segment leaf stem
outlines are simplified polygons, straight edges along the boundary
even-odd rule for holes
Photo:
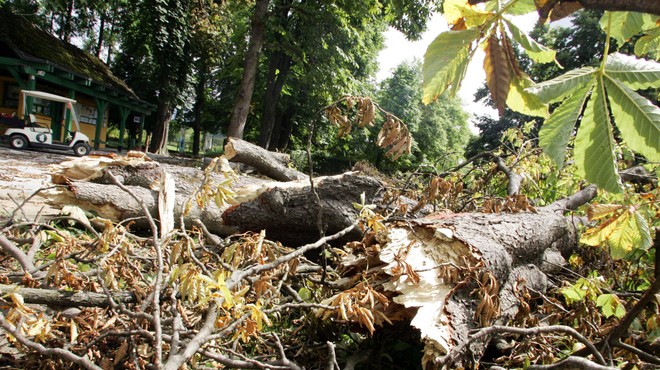
[[[608,21],[606,33],[606,38],[604,51],[603,56],[599,70],[601,77],[604,73],[605,67],[607,61],[607,57],[609,52],[610,44],[611,37],[610,37],[612,17],[611,16],[611,12],[607,12]]]

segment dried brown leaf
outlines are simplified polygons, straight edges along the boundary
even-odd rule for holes
[[[501,45],[497,37],[491,35],[485,43],[485,48],[484,69],[486,73],[487,85],[490,91],[494,103],[500,114],[503,115],[506,108],[506,102],[510,88],[511,76],[510,67],[505,49]]]

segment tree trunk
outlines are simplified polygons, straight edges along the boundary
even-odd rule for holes
[[[252,26],[250,42],[245,57],[243,74],[227,132],[228,137],[242,138],[248,114],[255,82],[259,56],[263,45],[265,30],[265,19],[268,8],[269,0],[256,0],[255,9],[252,19]]]
[[[280,95],[290,69],[292,62],[291,57],[280,51],[276,51],[271,55],[268,75],[266,92],[264,98],[264,108],[259,138],[258,141],[260,147],[267,149],[271,148],[271,138],[275,124],[277,112],[277,106]]]
[[[393,321],[412,316],[411,325],[419,330],[425,347],[424,360],[428,367],[435,368],[443,357],[456,345],[465,341],[473,329],[498,323],[507,323],[519,314],[520,290],[526,287],[533,291],[543,292],[551,285],[545,273],[555,271],[566,263],[562,255],[566,256],[577,247],[577,228],[572,219],[548,210],[539,210],[538,213],[495,214],[477,213],[462,214],[438,213],[419,219],[401,221],[390,225],[386,237],[376,237],[382,245],[365,238],[364,246],[355,248],[352,256],[344,257],[345,266],[340,266],[340,271],[362,271],[368,268],[372,273],[364,278],[374,286],[379,286],[391,296],[393,301],[401,306],[382,309]],[[471,354],[478,359],[484,348],[484,343],[471,346]]]
[[[155,117],[156,122],[155,122],[153,134],[150,146],[150,152],[162,155],[168,155],[168,151],[167,147],[169,132],[169,125],[172,113],[171,110],[170,101],[166,96],[162,96],[159,100]]]
[[[359,202],[362,194],[371,202],[383,188],[383,184],[374,178],[349,173],[341,175],[315,178],[315,188],[321,201],[320,208],[311,192],[309,181],[284,183],[280,186],[270,186],[254,199],[229,208],[222,215],[225,224],[236,228],[241,231],[255,231],[266,230],[267,237],[290,246],[298,246],[313,242],[320,238],[318,228],[319,222],[326,235],[333,234],[345,228],[355,221],[358,212],[352,204]],[[361,232],[355,229],[339,242],[359,239]]]
[[[193,138],[192,155],[196,157],[199,155],[200,149],[202,118],[202,114],[205,104],[206,94],[205,94],[207,78],[207,64],[206,57],[202,57],[198,71],[198,82],[196,86],[196,100],[193,109],[194,120],[193,123]]]
[[[99,30],[98,42],[96,48],[96,53],[95,53],[97,58],[100,59],[100,57],[104,41],[105,29],[106,15],[104,10],[101,15]]]

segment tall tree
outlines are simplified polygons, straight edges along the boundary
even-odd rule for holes
[[[191,0],[145,0],[132,6],[125,18],[125,26],[121,53],[116,70],[122,70],[126,79],[133,82],[132,86],[143,96],[152,96],[157,102],[157,109],[152,122],[153,133],[150,149],[153,153],[167,154],[167,145],[171,116],[180,98],[181,93],[186,85],[191,65],[190,48],[190,24]]]
[[[268,8],[269,0],[256,0],[254,12],[252,18],[252,26],[249,44],[244,60],[243,73],[227,132],[227,135],[231,137],[242,138],[249,111],[253,91],[256,77],[257,68],[261,51],[263,45],[265,29],[264,25]]]
[[[379,101],[382,108],[394,114],[407,124],[414,140],[412,155],[409,159],[411,165],[417,166],[422,164],[438,168],[440,170],[456,165],[463,157],[464,149],[471,135],[467,120],[467,115],[462,108],[458,99],[444,96],[427,105],[422,104],[422,77],[420,60],[399,64],[393,72],[392,76],[382,81],[379,96]]]

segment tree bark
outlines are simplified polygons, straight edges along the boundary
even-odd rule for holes
[[[268,149],[272,146],[271,142],[277,113],[277,106],[281,92],[289,72],[292,62],[291,57],[280,51],[276,51],[271,55],[268,75],[266,92],[264,98],[264,109],[260,133],[258,141],[259,145],[263,148]]]
[[[282,160],[289,157],[280,153],[271,152],[245,141],[229,137],[225,146],[225,157],[230,161],[243,163],[253,167],[261,173],[273,179],[281,181],[303,180],[308,177],[301,172],[288,167]]]
[[[206,96],[205,92],[207,79],[207,63],[206,56],[204,56],[200,59],[198,71],[198,81],[196,87],[196,98],[193,110],[194,121],[193,122],[193,137],[192,156],[199,156],[200,148],[202,112],[205,107],[205,102]]]
[[[358,212],[352,204],[360,201],[361,194],[365,194],[367,201],[372,201],[383,187],[382,183],[376,179],[351,173],[341,175],[315,178],[315,188],[321,201],[320,208],[311,192],[309,181],[284,183],[280,186],[269,186],[254,199],[229,208],[222,215],[224,223],[241,231],[256,231],[265,230],[268,238],[280,241],[287,245],[298,246],[313,242],[320,238],[318,227],[319,221],[325,234],[333,234],[345,228],[354,222]],[[361,234],[359,230],[355,230],[340,241],[359,239]]]
[[[379,267],[388,276],[382,279],[384,290],[397,293],[392,300],[409,310],[416,309],[411,325],[419,329],[425,346],[425,362],[436,363],[456,345],[466,340],[472,329],[514,319],[519,309],[518,289],[522,286],[538,291],[545,291],[550,284],[544,272],[556,264],[566,263],[559,255],[567,256],[577,245],[577,228],[571,219],[553,212],[506,214],[434,214],[422,219],[402,222],[389,229],[387,243],[380,246],[379,259],[384,264]],[[478,358],[485,344],[472,344],[471,350]],[[415,271],[419,277],[415,280],[407,271]],[[376,270],[378,265],[372,261],[369,267]],[[409,270],[400,268],[409,265]]]
[[[263,46],[265,30],[265,19],[268,8],[269,0],[256,0],[255,9],[252,19],[252,25],[251,36],[249,46],[245,57],[243,75],[240,84],[236,100],[228,128],[227,133],[228,137],[233,137],[242,139],[247,118],[255,81],[259,55]]]

